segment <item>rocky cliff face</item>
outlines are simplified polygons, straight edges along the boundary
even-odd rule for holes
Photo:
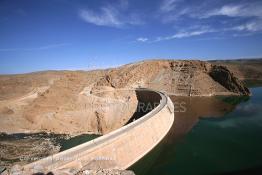
[[[137,103],[136,95],[134,91],[123,91],[118,89],[129,89],[143,87],[167,92],[167,93],[179,96],[201,96],[224,95],[250,95],[249,90],[228,70],[222,66],[215,66],[209,63],[200,61],[154,60],[150,60],[126,65],[113,69],[90,71],[54,71],[42,72],[20,75],[4,75],[0,76],[0,132],[33,132],[46,131],[58,133],[79,134],[87,132],[105,134],[122,126],[127,123],[136,109]]]
[[[105,76],[98,81],[93,88],[97,86],[109,86],[115,88],[131,88],[144,87],[164,91],[170,94],[181,96],[201,96],[224,95],[248,95],[250,94],[247,88],[228,70],[224,67],[217,67],[209,63],[201,61],[175,61],[171,60],[163,61],[151,60],[153,61],[146,61],[127,65],[108,71]]]
[[[245,80],[257,81],[261,81],[262,79],[262,58],[255,59],[249,58],[251,59],[247,59],[229,60],[216,60],[208,61],[211,63],[215,65],[225,66],[237,77],[241,80]]]
[[[226,67],[222,66],[213,65],[209,73],[212,78],[223,86],[228,90],[231,92],[238,93],[244,95],[249,95],[250,93],[249,89],[242,84]]]

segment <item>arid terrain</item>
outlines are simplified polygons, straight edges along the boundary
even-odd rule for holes
[[[218,65],[226,66],[229,70],[241,80],[247,83],[254,83],[254,85],[258,83],[258,84],[262,84],[262,60],[261,58],[259,59],[247,59],[229,60],[220,60],[210,61],[210,63]]]
[[[10,133],[17,132],[37,132],[41,131],[72,134],[91,133],[103,134],[120,127],[126,123],[135,111],[137,103],[135,92],[129,91],[115,91],[115,89],[110,87],[100,87],[96,89],[106,93],[97,93],[91,90],[90,86],[93,82],[98,81],[101,72],[91,72],[87,73],[78,71],[80,72],[45,72],[22,75],[1,76],[1,99],[0,103],[1,119],[1,132],[6,132]]]
[[[38,132],[42,131],[75,135],[83,133],[92,133],[105,134],[126,124],[135,112],[137,105],[137,99],[135,91],[131,91],[131,89],[142,87],[163,91],[176,96],[202,96],[225,95],[250,95],[249,91],[237,77],[242,78],[242,74],[229,67],[233,74],[224,66],[216,65],[207,62],[199,61],[150,60],[148,60],[111,69],[88,71],[47,71],[16,75],[1,75],[0,78],[0,132],[14,133],[21,132]]]

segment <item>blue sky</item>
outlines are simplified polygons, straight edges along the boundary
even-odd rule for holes
[[[117,66],[128,63],[150,58],[197,59],[218,59],[254,57],[262,57],[262,0],[150,0],[146,1],[138,0],[15,0],[0,0],[0,73],[22,73],[41,70],[62,69],[84,69],[84,70]]]

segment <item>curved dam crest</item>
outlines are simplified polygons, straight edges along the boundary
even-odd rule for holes
[[[67,150],[26,165],[22,168],[26,171],[34,173],[35,170],[41,168],[45,171],[49,171],[56,172],[56,171],[73,172],[77,173],[79,170],[97,168],[127,169],[149,152],[162,140],[169,131],[174,121],[174,106],[170,98],[164,93],[146,89],[135,89],[139,102],[146,103],[146,104],[153,103],[159,103],[154,109],[138,119],[120,128],[105,135]]]

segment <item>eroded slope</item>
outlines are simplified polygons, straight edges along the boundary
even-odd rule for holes
[[[137,100],[136,93],[129,90],[141,87],[154,89],[178,96],[201,96],[224,95],[250,95],[249,91],[226,67],[213,65],[207,62],[197,61],[150,60],[126,65],[113,69],[90,71],[52,71],[42,72],[20,75],[8,75],[0,76],[0,124],[1,132],[34,132],[45,131],[59,133],[77,134],[86,133],[98,133],[102,134],[107,133],[126,124],[135,112],[137,105]]]

